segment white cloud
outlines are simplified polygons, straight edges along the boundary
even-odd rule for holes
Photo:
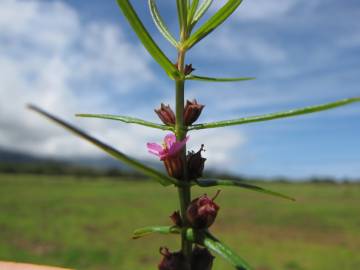
[[[89,23],[83,22],[76,10],[60,1],[48,2],[32,0],[2,0],[0,4],[0,39],[2,43],[0,50],[0,97],[0,146],[51,156],[85,156],[103,154],[99,150],[35,114],[25,110],[25,103],[32,102],[72,122],[105,141],[109,142],[121,150],[139,158],[150,158],[145,147],[148,141],[160,142],[164,136],[163,132],[133,125],[127,126],[115,122],[92,119],[73,119],[73,114],[77,112],[102,112],[106,108],[114,106],[118,103],[111,99],[111,91],[124,96],[129,95],[131,90],[138,86],[145,87],[147,83],[152,82],[154,77],[148,63],[149,58],[141,47],[137,47],[130,43],[119,28],[112,24],[95,22]],[[192,135],[191,143],[196,151],[202,142],[207,146],[206,155],[209,159],[209,164],[222,164],[224,168],[228,165],[235,148],[244,143],[243,136],[228,130],[222,131],[201,132],[199,136]],[[127,101],[119,100],[120,104]],[[140,108],[133,108],[138,112]]]
[[[235,17],[242,20],[266,20],[278,17],[278,16],[282,16],[287,14],[295,8],[301,1],[297,0],[278,0],[274,2],[266,0],[249,0],[242,3],[237,11],[235,11]],[[214,12],[223,6],[227,2],[224,0],[215,1],[211,8],[212,12]]]
[[[194,53],[197,57],[201,57],[203,59],[207,59],[209,56],[208,52],[218,52],[218,54],[212,55],[213,58],[217,58],[221,61],[246,61],[263,64],[282,63],[287,60],[287,52],[282,48],[271,43],[265,39],[255,35],[241,36],[237,35],[239,29],[233,29],[230,27],[224,27],[207,40],[202,44],[194,48]]]
[[[244,145],[247,141],[246,135],[242,132],[237,131],[233,128],[228,128],[224,130],[220,129],[202,130],[190,133],[189,149],[197,152],[201,144],[205,145],[206,152],[203,154],[207,159],[206,165],[210,167],[215,167],[223,171],[230,170],[234,170],[234,165],[237,165],[238,160],[237,158],[239,149]]]
[[[277,0],[276,2],[265,0],[254,0],[252,1],[244,1],[242,8],[245,10],[242,13],[241,9],[237,14],[239,19],[250,20],[259,20],[270,19],[285,15],[295,8],[297,4],[302,1],[296,0]]]
[[[0,124],[1,132],[0,143],[2,147],[16,148],[43,154],[73,155],[78,154],[98,153],[93,147],[79,143],[78,139],[68,140],[67,133],[61,132],[39,116],[25,110],[25,103],[32,102],[67,118],[79,111],[101,111],[105,105],[114,106],[104,92],[117,91],[121,94],[131,90],[136,86],[143,86],[152,81],[154,77],[142,48],[134,46],[123,35],[120,28],[110,24],[102,23],[87,23],[82,21],[78,13],[69,6],[60,1],[47,2],[31,0],[1,0],[0,5],[0,39],[2,44],[0,48],[0,96]],[[92,130],[100,129],[105,134],[114,132],[114,127],[93,120],[80,122],[83,127]],[[128,129],[135,135],[136,130]],[[116,141],[121,141],[120,134]]]

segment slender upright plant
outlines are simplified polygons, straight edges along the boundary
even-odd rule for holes
[[[170,132],[166,135],[162,145],[151,143],[147,145],[149,152],[159,157],[164,164],[167,174],[149,167],[106,144],[94,138],[75,127],[33,105],[28,106],[33,110],[52,120],[81,137],[97,146],[112,156],[157,181],[164,186],[173,186],[178,189],[179,199],[179,211],[175,211],[171,216],[173,226],[155,226],[139,229],[134,232],[135,240],[151,233],[172,234],[178,234],[181,238],[181,250],[177,252],[171,252],[165,247],[161,248],[160,253],[164,256],[158,266],[159,270],[211,270],[214,257],[210,252],[220,255],[237,269],[247,270],[252,269],[243,259],[209,232],[209,228],[215,220],[219,207],[214,201],[218,193],[212,199],[205,195],[195,198],[191,198],[191,187],[196,186],[205,187],[222,186],[231,186],[243,188],[276,196],[293,201],[291,197],[239,181],[222,179],[202,179],[205,160],[202,156],[203,145],[198,152],[186,152],[187,135],[189,131],[238,125],[295,116],[322,111],[360,101],[360,97],[350,98],[326,104],[287,111],[230,120],[198,124],[193,124],[198,118],[204,106],[200,104],[195,100],[185,102],[184,96],[185,90],[185,81],[190,80],[213,82],[232,82],[249,80],[254,79],[249,77],[231,78],[215,78],[193,74],[194,69],[191,64],[185,64],[186,53],[195,45],[223,23],[241,4],[242,0],[229,0],[202,25],[195,28],[214,0],[176,0],[180,32],[178,41],[171,33],[159,13],[155,0],[148,0],[149,9],[155,24],[160,32],[177,50],[177,62],[173,63],[158,46],[150,35],[131,4],[129,0],[116,0],[125,17],[143,45],[154,59],[175,83],[175,114],[169,106],[162,104],[160,108],[155,111],[164,124],[159,124],[128,116],[85,114],[76,115],[82,117],[91,117],[115,120],[141,125]]]

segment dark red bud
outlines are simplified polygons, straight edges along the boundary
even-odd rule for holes
[[[199,117],[204,107],[204,105],[200,104],[199,105],[195,99],[192,101],[187,100],[184,110],[184,123],[187,127],[188,126],[194,123]]]
[[[201,156],[201,152],[204,151],[204,145],[201,145],[201,147],[199,151],[195,153],[194,151],[188,153],[187,158],[188,176],[190,180],[196,179],[202,177],[202,175],[204,168],[204,164],[206,160],[206,158],[204,158]]]
[[[182,221],[179,211],[174,211],[172,215],[170,217],[174,224],[179,227],[182,227]]]
[[[214,201],[218,195],[220,191],[218,191],[214,197],[210,198],[205,194],[193,200],[190,204],[186,212],[189,222],[193,228],[198,229],[205,229],[210,227],[214,222],[216,218],[219,207]]]
[[[186,64],[184,68],[184,74],[187,75],[191,74],[195,69],[192,67],[192,64]],[[178,62],[177,62],[173,64],[175,65],[174,66],[177,68],[179,68],[178,66]]]
[[[159,109],[155,109],[155,111],[158,116],[165,125],[175,125],[175,115],[173,111],[169,105],[164,105],[166,104],[161,103],[161,107]]]
[[[182,179],[184,168],[182,159],[180,154],[176,154],[178,155],[171,156],[164,159],[164,165],[169,176],[173,177],[177,179]]]
[[[213,265],[213,261],[215,257],[211,255],[211,253],[205,248],[195,247],[195,248],[193,251],[191,261],[191,270],[211,270]]]
[[[161,246],[160,251],[160,252],[163,256],[162,260],[158,266],[158,270],[182,270],[186,269],[185,259],[182,253],[180,252],[176,252],[172,253],[166,248]]]
[[[189,75],[190,74],[195,70],[192,66],[192,64],[188,64],[190,65],[185,65],[184,72],[185,75]]]

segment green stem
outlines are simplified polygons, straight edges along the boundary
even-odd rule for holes
[[[187,166],[184,166],[183,178],[182,181],[183,185],[178,186],[178,190],[180,206],[180,212],[183,223],[183,227],[181,233],[181,250],[185,258],[186,264],[186,270],[191,270],[190,262],[192,253],[192,242],[187,239],[187,230],[190,226],[186,215],[186,211],[191,201],[191,187],[188,180],[187,173]],[[182,46],[188,38],[187,15],[187,4],[186,0],[177,0],[177,4],[180,22],[180,40],[178,50],[177,68],[180,73],[184,73],[186,49],[183,49]],[[176,114],[175,133],[178,140],[183,140],[186,136],[187,130],[184,125],[184,121],[183,117],[184,113],[184,100],[185,78],[176,78]],[[183,148],[182,155],[183,164],[186,165],[186,147]]]
[[[186,259],[187,263],[187,269],[183,270],[190,270],[190,262],[192,250],[192,243],[187,239],[186,234],[187,228],[189,228],[189,224],[186,215],[186,211],[191,201],[191,189],[190,185],[183,185],[178,187],[179,200],[180,204],[180,211],[182,219],[184,223],[181,235],[181,248],[182,252]],[[183,140],[186,136],[186,130],[184,126],[184,121],[183,117],[184,111],[184,94],[185,80],[176,80],[176,116],[175,133],[178,140]],[[178,69],[183,72],[184,66],[185,52],[180,49],[178,56]],[[184,166],[184,172],[183,183],[188,183],[186,166]],[[186,164],[186,149],[185,147],[182,153],[183,164]]]

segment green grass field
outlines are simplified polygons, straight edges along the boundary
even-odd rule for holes
[[[170,225],[168,216],[176,209],[177,193],[173,188],[163,188],[155,183],[147,182],[116,181],[109,179],[90,180],[85,178],[77,179],[70,177],[11,175],[0,175],[0,260],[7,260],[45,264],[82,269],[104,269],[144,270],[155,269],[160,257],[158,250],[160,246],[166,245],[173,249],[178,248],[178,240],[176,236],[164,236],[154,235],[138,240],[131,240],[132,231],[137,228],[149,225]],[[212,232],[234,249],[258,270],[360,270],[360,185],[352,184],[343,185],[321,184],[293,184],[263,183],[261,185],[298,198],[295,203],[236,188],[225,188],[217,200],[221,207],[216,224],[212,228]],[[214,270],[233,269],[220,258],[216,258]],[[195,194],[202,194],[204,189],[195,189]],[[213,193],[215,189],[209,189],[208,193]]]

